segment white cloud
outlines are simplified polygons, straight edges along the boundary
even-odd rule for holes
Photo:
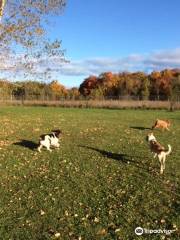
[[[73,60],[69,63],[62,63],[62,59],[57,57],[46,59],[31,59],[30,62],[34,63],[33,71],[41,74],[47,70],[48,68],[52,75],[75,76],[75,77],[80,76],[98,75],[104,72],[109,71],[113,72],[130,71],[145,71],[160,70],[166,68],[175,68],[180,67],[180,48],[160,51],[156,51],[148,54],[132,54],[126,57],[118,58],[104,58],[98,57],[87,59],[77,60]],[[0,71],[6,71],[18,74],[23,72],[24,68],[22,62],[24,62],[24,56],[20,54],[17,56],[5,56],[0,58]]]
[[[180,48],[178,48],[176,49],[156,52],[152,54],[144,60],[144,65],[156,68],[165,68],[163,67],[169,68],[176,67],[180,67]]]
[[[151,53],[142,55],[138,54],[134,54],[123,58],[96,58],[86,59],[79,61],[73,61],[66,65],[61,65],[60,72],[64,75],[70,76],[75,75],[81,76],[88,75],[97,75],[103,72],[109,71],[113,72],[130,71],[146,71],[161,70],[165,68],[175,68],[180,67],[180,48],[177,49],[161,51]]]

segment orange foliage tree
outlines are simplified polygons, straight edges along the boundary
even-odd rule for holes
[[[162,71],[155,71],[148,75],[143,72],[134,72],[136,73],[123,72],[118,74],[114,74],[110,72],[106,72],[101,74],[97,77],[98,76],[91,76],[85,79],[80,86],[79,91],[84,96],[89,96],[93,95],[93,98],[101,94],[105,97],[117,98],[121,96],[128,97],[128,96],[133,97],[140,99],[165,100],[169,98],[171,93],[171,89],[172,81],[178,75],[180,71],[176,69],[170,70],[166,69]]]
[[[67,91],[65,87],[57,81],[55,80],[56,81],[52,81],[49,85],[50,88],[52,93],[52,98],[53,96],[54,100],[57,100],[61,98],[61,97],[65,97],[67,95]]]

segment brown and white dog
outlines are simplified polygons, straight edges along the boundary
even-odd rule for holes
[[[157,119],[155,123],[152,127],[152,130],[156,128],[160,128],[164,130],[165,129],[169,131],[170,131],[169,126],[170,128],[170,121],[168,120],[163,120]]]
[[[147,141],[148,141],[150,145],[150,149],[154,154],[155,152],[154,159],[157,155],[160,162],[161,167],[160,168],[160,174],[163,174],[164,169],[165,171],[165,166],[166,156],[170,154],[172,150],[170,145],[168,145],[168,150],[164,150],[166,149],[159,143],[157,141],[154,135],[152,134],[154,133],[149,133],[147,136]]]
[[[59,148],[60,144],[59,143],[59,139],[60,135],[62,132],[62,131],[58,129],[56,130],[51,130],[53,131],[49,134],[44,134],[40,136],[39,144],[38,147],[38,151],[41,152],[41,150],[44,146],[48,151],[52,152],[51,147],[55,148]]]

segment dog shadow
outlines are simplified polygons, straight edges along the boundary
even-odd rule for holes
[[[128,155],[121,153],[114,153],[107,151],[92,147],[87,146],[83,146],[81,145],[80,147],[86,148],[100,153],[102,156],[116,160],[124,162],[128,163],[127,162],[131,159],[129,159]]]
[[[25,139],[21,140],[18,142],[12,144],[20,146],[27,148],[31,150],[33,150],[37,149],[38,145],[38,144],[34,142],[29,140],[23,140]]]
[[[144,131],[142,130],[151,130],[153,129],[148,127],[134,126],[129,127],[132,129],[140,130]]]
[[[134,157],[123,153],[114,153],[104,150],[99,149],[94,147],[85,146],[83,145],[79,145],[79,147],[81,147],[95,151],[99,153],[103,156],[120,162],[124,164],[132,164],[137,167],[145,170],[149,172],[148,168],[142,165],[142,162],[132,159]]]

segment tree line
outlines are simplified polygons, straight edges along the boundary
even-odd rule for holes
[[[37,81],[11,82],[7,80],[1,78],[0,83],[0,100],[32,100],[49,101],[53,100],[56,101],[64,99],[78,99],[80,94],[78,90],[78,88],[74,88],[68,89],[66,88],[56,80],[49,83],[39,82]]]
[[[180,70],[176,69],[170,70],[166,70],[160,71],[155,71],[149,74],[142,72],[128,73],[130,72],[124,72],[116,74],[109,72],[102,73],[98,76],[89,76],[80,84],[79,88],[67,88],[55,80],[49,83],[42,82],[36,81],[13,82],[3,79],[0,80],[0,99],[2,100],[6,99],[23,100],[44,100],[46,101],[51,100],[74,99],[72,100],[85,99],[124,99],[153,100],[165,100],[180,101]]]
[[[172,97],[180,98],[180,69],[166,69],[162,71],[154,71],[149,74],[142,72],[135,72],[133,73],[125,72],[114,74],[111,72],[107,72],[103,73],[98,76],[90,76],[83,81],[79,88],[80,93],[84,96],[94,98],[115,98],[117,99],[123,97],[128,97],[141,100],[166,100],[174,98]]]

